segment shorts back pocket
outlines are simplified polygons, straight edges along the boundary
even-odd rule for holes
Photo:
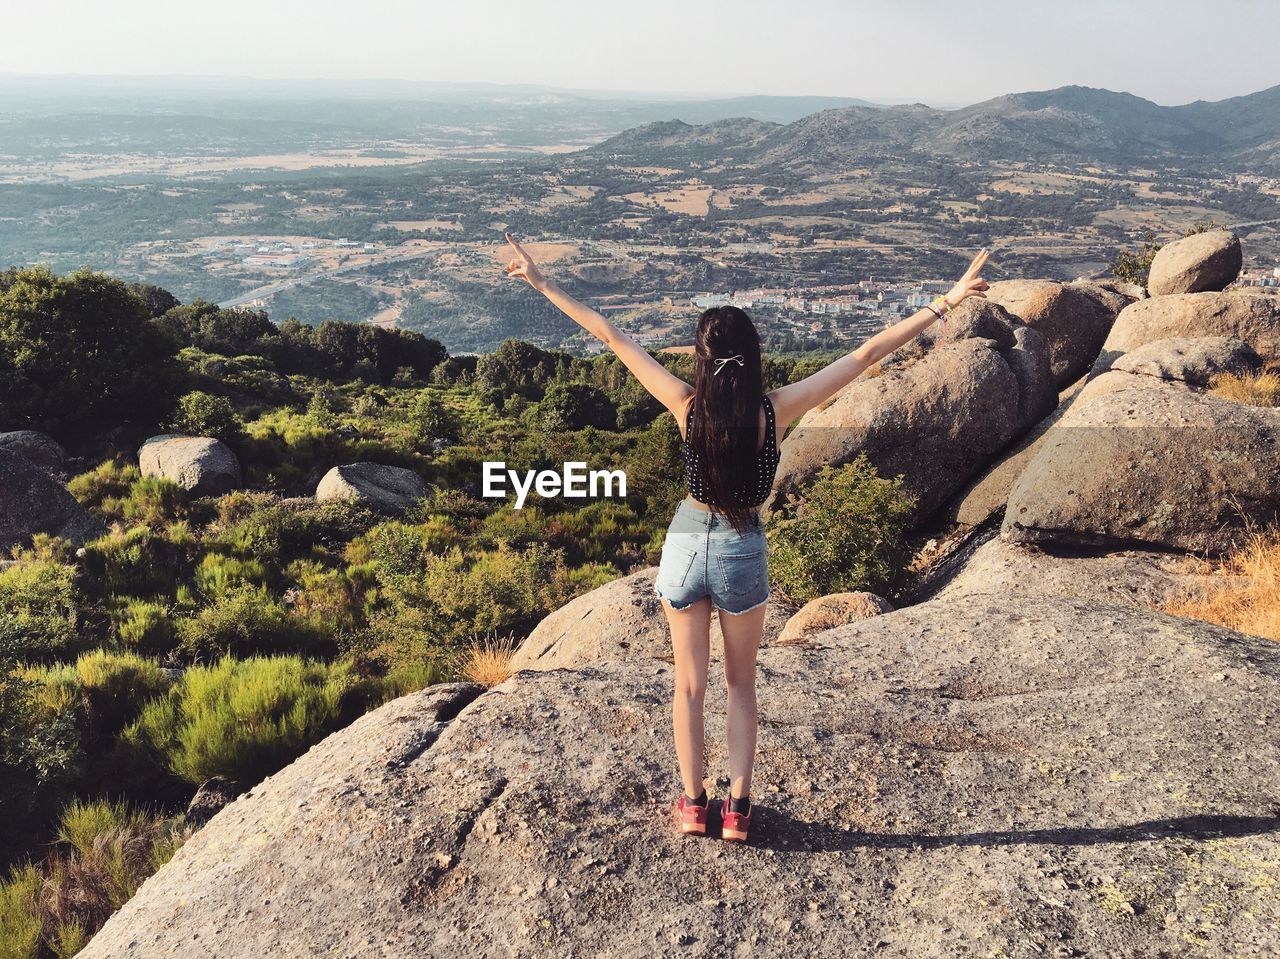
[[[656,585],[670,587],[683,587],[696,555],[695,551],[668,542],[662,549],[658,573],[655,581]]]
[[[726,593],[734,595],[748,595],[761,589],[765,582],[767,574],[766,558],[763,549],[751,552],[737,553],[721,553],[716,556],[723,578]]]

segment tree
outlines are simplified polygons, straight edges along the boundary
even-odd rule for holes
[[[180,306],[180,300],[167,290],[154,284],[136,282],[129,284],[129,289],[142,300],[152,318],[159,318],[172,309]]]
[[[583,429],[590,426],[598,429],[613,430],[617,428],[617,410],[612,400],[601,390],[591,385],[580,383],[555,383],[549,387],[538,405],[537,415],[544,429],[551,431],[569,431]]]
[[[30,267],[9,274],[0,292],[0,370],[6,374],[0,381],[0,419],[11,428],[22,426],[57,431],[66,427],[135,419],[153,423],[162,418],[179,373],[172,344],[153,323],[144,304],[123,282],[85,269],[64,277],[42,267]]]
[[[178,400],[178,409],[170,425],[177,432],[192,436],[213,437],[235,447],[245,439],[244,427],[231,404],[226,398],[209,394],[202,391],[191,391]]]

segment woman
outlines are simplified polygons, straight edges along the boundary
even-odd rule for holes
[[[730,788],[721,808],[722,838],[745,842],[751,818],[750,788],[757,736],[756,661],[769,595],[765,537],[758,509],[769,494],[778,461],[777,424],[789,424],[845,387],[866,369],[900,348],[970,296],[984,297],[988,285],[978,274],[989,255],[984,248],[947,295],[867,340],[855,350],[800,381],[764,393],[758,333],[746,313],[734,307],[711,308],[700,315],[695,342],[695,382],[692,386],[667,371],[658,361],[598,313],[575,300],[546,278],[510,234],[505,235],[516,255],[506,267],[507,275],[524,279],[578,324],[604,342],[652,395],[674,415],[683,435],[689,497],[682,501],[668,529],[655,586],[671,630],[675,670],[673,730],[684,790],[675,806],[684,833],[706,835],[708,800],[704,784],[704,694],[707,682],[711,612],[716,607],[723,636]]]

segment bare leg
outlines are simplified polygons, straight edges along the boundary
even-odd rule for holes
[[[724,639],[724,664],[727,695],[726,731],[730,772],[730,792],[736,799],[749,795],[756,748],[758,717],[756,691],[756,660],[768,606],[766,602],[744,614],[734,615],[720,611],[719,620]]]
[[[676,610],[665,600],[661,601],[671,629],[675,675],[672,715],[674,738],[684,791],[692,798],[698,798],[703,788],[704,762],[704,707],[708,668],[711,603],[710,598],[705,598],[681,610]]]

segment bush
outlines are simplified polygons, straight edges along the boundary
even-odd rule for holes
[[[58,838],[70,849],[53,853],[41,869],[29,864],[14,871],[0,887],[0,957],[69,957],[75,954],[118,908],[133,895],[144,880],[169,858],[188,834],[180,818],[158,818],[111,802],[74,803],[65,808]]]
[[[442,400],[425,389],[417,395],[410,404],[407,413],[406,419],[412,441],[419,450],[430,451],[434,441],[439,440],[453,443],[462,428],[456,416]]]
[[[147,704],[138,720],[125,731],[125,739],[177,777],[197,785],[216,775],[246,783],[255,783],[283,767],[343,723],[348,698],[358,691],[358,682],[348,665],[328,665],[292,657],[252,658],[239,661],[226,656],[214,665],[188,669],[167,695]]]
[[[230,586],[209,605],[199,610],[194,616],[177,620],[177,631],[182,651],[193,658],[208,659],[228,654],[240,656],[308,649],[320,652],[333,652],[333,638],[310,624],[294,618],[285,606],[264,587],[251,585]]]
[[[84,508],[100,511],[104,502],[109,499],[121,499],[128,496],[132,487],[141,477],[138,467],[116,460],[107,460],[92,470],[72,478],[68,485],[69,491]]]
[[[81,560],[86,592],[104,598],[116,596],[153,597],[171,594],[190,566],[190,544],[181,539],[176,542],[164,533],[141,525],[124,532],[112,532],[85,545]],[[179,526],[176,531],[181,534],[184,528]]]
[[[76,711],[72,708],[54,709],[42,702],[37,683],[14,671],[21,644],[4,620],[0,618],[0,770],[0,849],[9,857],[21,852],[37,837],[48,810],[54,806],[78,773],[82,759]],[[0,929],[7,929],[5,916],[8,906],[0,893]],[[9,935],[0,935],[0,950],[9,939]]]
[[[131,648],[155,654],[171,650],[174,640],[174,629],[169,607],[163,603],[140,599],[129,599],[117,616],[116,629],[121,642]]]
[[[555,383],[549,387],[537,407],[537,417],[542,429],[553,432],[573,431],[591,427],[606,430],[615,430],[617,425],[617,410],[612,400],[601,389],[582,383]]]
[[[84,645],[79,634],[79,607],[76,594],[74,568],[54,559],[35,558],[32,554],[25,554],[16,564],[0,572],[0,628],[6,629],[14,654],[24,659],[46,661],[72,654]]]
[[[178,401],[178,407],[169,427],[178,433],[194,436],[204,436],[216,438],[233,447],[241,447],[245,438],[244,426],[231,404],[226,398],[199,391],[192,391],[182,396]]]
[[[833,593],[856,590],[887,592],[897,580],[908,554],[904,542],[915,500],[903,491],[902,478],[882,480],[862,453],[854,462],[838,468],[824,466],[798,506],[773,514],[767,528],[772,579],[787,598],[802,602]]]
[[[98,422],[118,425],[122,419],[155,422],[163,412],[178,374],[171,342],[153,325],[147,306],[120,281],[85,269],[62,278],[43,267],[29,267],[9,273],[0,288],[0,418],[9,428],[28,427],[59,433],[70,427],[80,431]]]

